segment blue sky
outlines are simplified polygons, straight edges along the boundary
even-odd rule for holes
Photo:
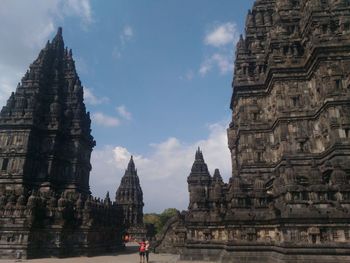
[[[186,180],[193,160],[196,147],[201,146],[211,172],[218,166],[226,180],[230,175],[230,160],[225,132],[230,118],[229,102],[231,94],[232,68],[235,42],[244,28],[245,16],[254,1],[242,0],[237,1],[227,0],[214,1],[204,0],[92,1],[86,0],[34,0],[27,3],[21,1],[5,0],[0,2],[0,33],[6,41],[0,44],[0,92],[0,101],[3,105],[10,92],[48,39],[52,39],[58,26],[62,26],[65,43],[73,52],[79,74],[85,89],[85,100],[88,109],[91,113],[93,134],[97,142],[92,158],[91,189],[94,195],[103,196],[108,189],[113,197],[130,155],[134,154],[144,192],[145,212],[154,211],[158,212],[168,207],[187,208],[188,197]]]

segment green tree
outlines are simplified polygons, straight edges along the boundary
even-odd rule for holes
[[[178,210],[174,208],[169,208],[167,209],[166,209],[160,214],[160,218],[161,228],[163,228],[165,224],[166,224],[168,220],[177,214]]]
[[[169,209],[165,209],[161,214],[152,213],[148,214],[144,214],[144,223],[147,224],[152,224],[155,226],[156,232],[157,233],[159,233],[170,218],[171,218],[177,214],[178,210],[174,208],[167,208]]]
[[[152,214],[144,214],[143,220],[145,224],[152,224],[156,226],[157,228],[157,225],[160,225],[160,215],[155,213],[150,213]]]

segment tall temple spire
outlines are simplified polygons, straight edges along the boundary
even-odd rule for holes
[[[92,252],[103,251],[109,252],[122,244],[121,239],[123,228],[123,221],[121,208],[111,203],[108,193],[103,203],[100,199],[93,199],[89,191],[90,156],[95,143],[91,134],[89,114],[86,110],[83,100],[83,89],[75,68],[72,52],[65,48],[61,28],[59,28],[55,37],[40,52],[36,60],[30,65],[28,70],[0,113],[0,237],[8,236],[7,240],[1,239],[0,258],[25,258],[39,257],[85,255]],[[90,233],[94,233],[94,242],[88,237]],[[74,239],[74,246],[70,245]]]
[[[199,146],[198,148],[195,155],[195,160],[200,160],[204,161],[203,155],[201,150]]]
[[[56,36],[41,50],[37,59],[30,65],[29,69],[18,86],[15,93],[12,93],[6,105],[2,109],[0,115],[0,137],[2,131],[14,129],[20,126],[21,131],[14,134],[6,132],[3,136],[11,138],[14,136],[20,138],[24,152],[9,156],[4,151],[0,155],[0,159],[7,159],[17,165],[11,165],[7,171],[1,171],[2,174],[10,173],[22,179],[13,181],[17,184],[23,179],[26,188],[33,188],[51,187],[76,190],[83,193],[89,193],[89,173],[91,169],[90,158],[91,152],[95,143],[91,134],[90,126],[91,122],[89,114],[86,110],[83,100],[83,88],[76,72],[74,60],[65,50],[62,32],[62,28],[58,28]],[[76,150],[74,145],[80,145]]]
[[[64,49],[64,42],[62,33],[62,29],[63,28],[59,27],[55,36],[52,41],[52,43],[51,43],[53,47],[58,47]]]
[[[213,177],[214,182],[215,181],[222,181],[222,177],[220,173],[219,169],[215,169]]]
[[[135,165],[133,158],[133,155],[131,157],[124,175],[121,180],[120,185],[116,193],[116,203],[122,206],[124,211],[124,215],[125,223],[131,226],[140,225],[143,223],[143,205],[144,207],[143,199],[143,193],[141,187],[140,182]]]
[[[195,175],[210,176],[207,166],[207,165],[204,160],[203,154],[199,146],[198,148],[195,155],[195,160],[193,164],[190,176],[193,175]]]
[[[190,201],[189,208],[206,209],[206,203],[208,196],[208,189],[212,180],[207,165],[204,160],[203,154],[199,147],[198,148],[195,155],[195,159],[190,173],[187,179],[190,195]]]
[[[136,172],[135,165],[132,154],[130,160],[128,164],[127,171],[130,171],[128,172],[132,173]]]

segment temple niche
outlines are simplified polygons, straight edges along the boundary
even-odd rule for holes
[[[123,213],[121,208],[107,196],[102,200],[91,195],[89,184],[89,176],[91,168],[90,158],[95,142],[91,134],[91,121],[83,100],[83,87],[76,71],[72,51],[65,48],[61,28],[59,28],[56,37],[41,50],[37,59],[32,63],[14,92],[11,95],[0,113],[0,258],[14,258],[61,257],[83,255],[91,255],[114,251],[122,247]]]
[[[201,151],[197,151],[188,181],[190,200],[189,209],[170,221],[164,234],[158,238],[157,251],[167,251],[172,245],[183,259],[208,260],[223,262],[350,262],[350,110],[350,77],[350,5],[348,0],[256,0],[247,17],[245,31],[237,43],[231,106],[232,120],[227,131],[232,163],[232,176],[226,184],[217,171],[211,177]]]

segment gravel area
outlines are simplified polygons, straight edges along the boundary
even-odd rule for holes
[[[109,255],[92,257],[77,257],[60,259],[56,258],[50,258],[27,260],[0,260],[0,263],[12,263],[16,262],[39,263],[139,263],[138,246],[135,244],[128,244],[125,251],[118,253]],[[161,254],[156,254],[150,253],[149,262],[150,263],[200,263],[197,261],[179,261],[179,255]],[[209,261],[205,263],[210,263]]]

